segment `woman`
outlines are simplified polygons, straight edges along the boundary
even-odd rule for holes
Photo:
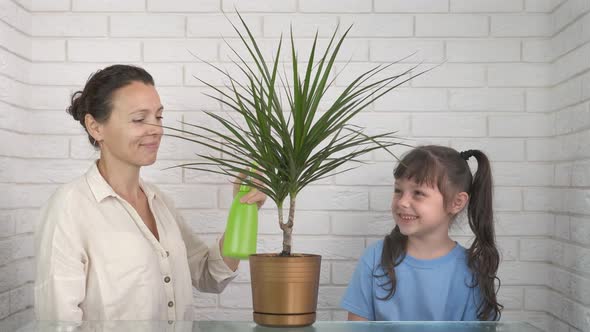
[[[82,177],[59,188],[42,209],[40,226],[36,234],[37,264],[35,290],[35,311],[38,319],[71,321],[90,320],[192,320],[192,285],[201,291],[219,293],[235,277],[239,261],[221,255],[223,237],[209,248],[187,227],[169,199],[154,185],[144,182],[140,177],[140,168],[155,162],[163,130],[161,126],[163,109],[151,75],[141,68],[127,65],[113,65],[97,72],[90,77],[83,90],[73,94],[68,111],[85,129],[91,144],[100,150],[100,157]],[[267,196],[255,190],[242,199],[242,202],[263,204]]]

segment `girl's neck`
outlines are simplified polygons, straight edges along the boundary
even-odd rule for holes
[[[141,194],[141,189],[139,185],[139,167],[138,167],[124,163],[115,158],[110,158],[107,156],[102,156],[97,162],[97,166],[100,173],[106,181],[116,193],[128,201],[133,202],[137,201]]]
[[[446,255],[455,248],[456,244],[448,235],[445,237],[436,239],[434,238],[427,238],[429,239],[411,237],[411,235],[408,239],[407,246],[407,253],[408,255],[418,259],[433,259],[441,257]]]

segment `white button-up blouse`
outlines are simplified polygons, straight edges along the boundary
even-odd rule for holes
[[[95,162],[85,174],[71,183],[61,186],[41,210],[41,219],[35,237],[37,260],[34,294],[36,319],[69,321],[92,320],[191,320],[193,315],[193,298],[192,285],[204,292],[220,292],[237,274],[224,263],[217,243],[209,247],[192,232],[175,209],[169,199],[153,185],[140,181],[140,185],[147,197],[150,208],[155,218],[160,240],[155,238],[132,206],[115,193],[99,172]]]

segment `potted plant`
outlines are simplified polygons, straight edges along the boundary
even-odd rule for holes
[[[222,96],[209,95],[236,113],[244,125],[222,117],[214,112],[205,112],[223,126],[223,131],[196,124],[184,123],[185,129],[164,127],[177,133],[168,135],[191,141],[221,153],[221,157],[200,154],[204,161],[184,164],[176,166],[232,176],[242,173],[248,176],[243,182],[263,192],[276,204],[278,211],[278,224],[283,232],[283,248],[281,253],[251,255],[250,260],[255,323],[269,326],[309,326],[315,321],[321,257],[317,255],[292,253],[292,236],[297,198],[301,190],[311,183],[331,175],[344,164],[351,162],[361,163],[358,157],[374,150],[399,144],[393,132],[374,135],[363,134],[363,128],[351,125],[351,119],[368,105],[396,87],[423,73],[411,74],[416,65],[399,74],[376,78],[391,65],[377,66],[356,77],[325,110],[320,109],[320,102],[333,81],[330,76],[338,53],[350,27],[337,39],[337,28],[324,51],[318,52],[317,47],[317,32],[305,65],[300,66],[292,31],[290,38],[290,79],[279,72],[279,64],[282,46],[282,37],[272,62],[267,62],[245,21],[238,13],[244,32],[232,24],[247,52],[244,56],[231,47],[238,60],[233,61],[246,79],[240,81],[220,68],[210,64],[230,81],[224,89],[202,81]],[[282,209],[288,198],[289,209],[286,220]],[[337,173],[343,172],[357,167],[349,167]]]

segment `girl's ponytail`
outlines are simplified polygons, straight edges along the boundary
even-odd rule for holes
[[[500,260],[498,251],[496,247],[492,203],[492,178],[489,160],[484,153],[478,150],[469,150],[461,153],[461,157],[466,160],[471,156],[477,158],[478,166],[469,191],[470,198],[467,212],[470,227],[476,237],[468,251],[468,266],[474,273],[474,286],[478,286],[481,294],[481,301],[478,307],[478,319],[483,320],[499,320],[503,306],[497,302],[495,282],[500,279],[496,276]]]

